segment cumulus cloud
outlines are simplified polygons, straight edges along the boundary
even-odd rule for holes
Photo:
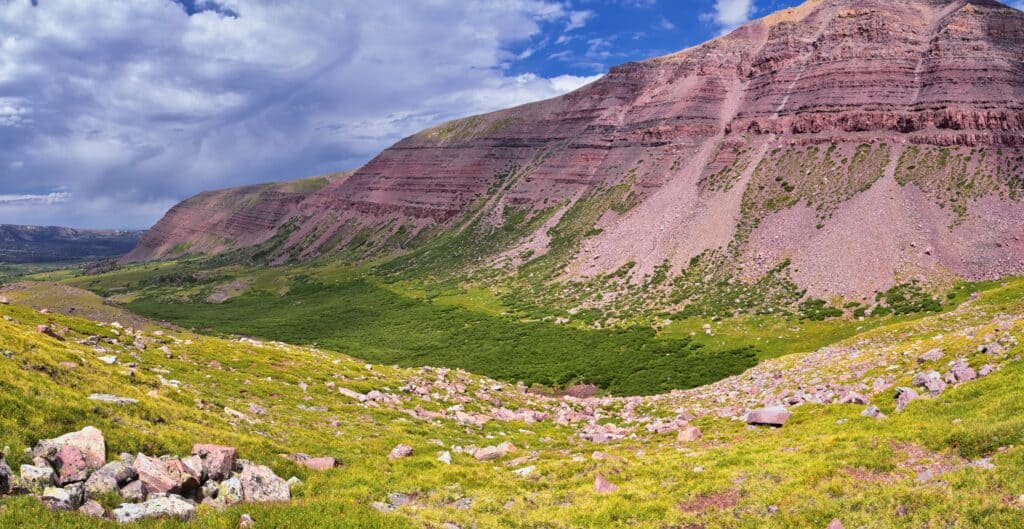
[[[728,31],[749,21],[755,11],[754,0],[715,0],[713,12],[705,14],[702,18],[710,21],[717,25],[722,31]]]
[[[445,120],[560,95],[596,78],[507,73],[518,56],[510,48],[540,34],[545,27],[578,29],[593,16],[555,0],[453,0],[385,2],[354,0],[308,0],[288,3],[271,0],[148,0],[141,2],[111,2],[103,0],[0,1],[0,132],[0,214],[0,222],[60,224],[102,227],[145,227],[178,200],[201,190],[261,181],[287,179],[357,167],[395,140]],[[55,197],[37,190],[62,188]]]

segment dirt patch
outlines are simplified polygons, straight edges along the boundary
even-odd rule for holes
[[[842,471],[856,481],[863,482],[874,483],[891,484],[899,480],[900,476],[891,472],[881,472],[867,469],[852,467],[847,467]]]
[[[721,510],[735,508],[739,501],[739,493],[734,490],[723,491],[723,492],[708,494],[702,494],[679,505],[680,510],[686,513],[695,514],[700,514],[712,509],[716,509]]]
[[[889,446],[895,451],[904,455],[905,459],[898,464],[900,468],[911,470],[916,473],[915,480],[920,483],[926,483],[934,480],[946,473],[953,472],[967,466],[970,462],[954,455],[935,452],[916,444],[892,441]]]

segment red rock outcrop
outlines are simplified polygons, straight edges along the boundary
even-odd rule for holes
[[[598,223],[601,233],[585,240],[566,273],[577,277],[609,272],[632,260],[641,275],[668,260],[677,269],[705,250],[730,247],[753,276],[787,257],[792,260],[795,277],[814,294],[861,295],[908,277],[952,274],[974,278],[1024,272],[1024,210],[1018,201],[1024,167],[1024,14],[992,0],[814,0],[745,25],[728,35],[672,55],[615,67],[603,79],[562,97],[445,124],[404,139],[347,178],[338,179],[294,204],[275,199],[228,220],[203,214],[203,223],[178,221],[212,201],[195,199],[170,212],[131,256],[135,259],[166,256],[173,246],[192,240],[191,251],[216,251],[267,240],[288,218],[295,222],[278,255],[309,257],[350,245],[399,246],[469,219],[501,224],[508,208],[565,211],[572,203],[615,185],[627,185],[635,199],[628,209],[607,212]],[[828,148],[826,167],[843,167],[826,175],[817,167],[792,166],[780,173],[780,151],[815,157]],[[545,232],[528,237],[543,254]],[[865,144],[875,163],[859,165]],[[236,199],[219,194],[214,210]],[[776,181],[763,178],[773,170]]]

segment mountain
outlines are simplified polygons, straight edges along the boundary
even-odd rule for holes
[[[122,256],[134,248],[143,234],[138,231],[97,230],[84,230],[72,228],[10,225],[0,225],[0,263],[35,263],[68,261],[95,258],[105,258]]]
[[[150,259],[175,257],[189,253],[215,254],[263,243],[274,236],[284,223],[297,214],[299,205],[313,193],[322,189],[330,183],[347,177],[348,173],[338,173],[290,182],[255,185],[201,193],[173,207],[160,222],[148,231],[136,247],[124,257],[124,261],[141,261]]]
[[[868,300],[873,293],[911,281],[991,278],[1024,272],[1024,48],[1024,14],[992,0],[813,0],[750,23],[725,36],[678,53],[613,68],[603,79],[562,97],[447,123],[399,141],[359,170],[302,196],[269,188],[248,188],[201,195],[177,206],[147,234],[126,261],[172,257],[186,251],[212,253],[261,243],[277,263],[343,251],[358,258],[405,252],[391,269],[488,269],[600,286],[626,296],[631,289],[669,277],[678,285],[688,277],[696,282],[659,302],[667,306],[714,286],[764,284],[784,275],[786,290],[815,297]]]

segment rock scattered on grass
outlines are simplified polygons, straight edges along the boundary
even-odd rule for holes
[[[782,427],[788,421],[792,414],[784,406],[775,406],[752,411],[747,415],[747,424],[756,425],[778,427]]]
[[[599,474],[595,477],[594,488],[595,492],[602,494],[613,493],[617,491],[618,487],[610,482],[605,478]]]
[[[399,444],[393,448],[389,454],[388,459],[399,459],[408,457],[412,456],[414,452],[412,447],[408,445],[403,444]]]

